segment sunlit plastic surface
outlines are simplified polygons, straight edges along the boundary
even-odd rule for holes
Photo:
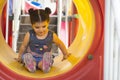
[[[38,79],[57,80],[72,80],[74,79],[87,80],[87,78],[84,78],[83,76],[88,76],[89,73],[84,73],[91,71],[94,67],[92,66],[96,64],[101,66],[99,68],[96,66],[95,70],[100,72],[95,72],[93,71],[97,76],[96,75],[95,80],[99,80],[97,78],[98,75],[100,80],[101,80],[102,76],[102,68],[103,42],[103,35],[102,29],[103,25],[102,20],[100,17],[104,17],[100,15],[102,14],[100,13],[99,15],[100,10],[97,11],[97,6],[93,11],[93,7],[91,6],[94,5],[96,6],[94,2],[93,1],[85,0],[73,0],[74,3],[77,9],[79,17],[79,22],[77,23],[79,27],[78,26],[78,31],[76,36],[73,42],[68,49],[69,52],[73,54],[66,60],[62,62],[61,59],[62,59],[62,55],[59,55],[59,56],[55,58],[55,62],[50,72],[45,74],[39,70],[38,71],[34,73],[30,73],[20,64],[15,61],[14,58],[17,57],[16,55],[10,47],[6,44],[2,34],[1,27],[2,21],[1,17],[2,13],[3,10],[2,10],[6,2],[6,0],[1,0],[0,3],[0,72],[1,78],[10,79],[14,79],[12,78],[18,79],[16,78],[25,79],[35,79],[40,80]],[[91,63],[87,58],[88,53],[89,54],[93,54],[94,57],[92,61],[91,59]],[[96,18],[96,16],[100,18],[99,19],[98,21]],[[98,23],[102,23],[100,24],[98,26]],[[95,77],[91,78],[93,80],[94,78]],[[95,9],[96,11],[96,12],[94,11]],[[99,53],[100,51],[101,53],[101,54]],[[7,74],[9,73],[10,75]],[[96,37],[96,41],[95,39]],[[86,72],[85,70],[86,68]],[[80,75],[82,74],[82,76]],[[91,4],[92,2],[92,5]],[[96,69],[97,68],[99,69]]]

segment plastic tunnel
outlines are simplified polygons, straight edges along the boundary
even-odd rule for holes
[[[30,73],[19,63],[14,60],[15,57],[17,57],[15,52],[11,49],[5,41],[2,32],[2,24],[4,20],[2,19],[3,9],[7,0],[1,0],[0,3],[0,80],[103,80],[103,52],[104,34],[103,36],[104,28],[104,0],[73,0],[73,2],[75,5],[77,9],[77,11],[79,15],[79,22],[75,24],[78,24],[78,31],[76,36],[73,42],[68,49],[69,52],[78,59],[74,60],[74,62],[70,62],[73,60],[69,60],[73,58],[70,58],[62,62],[61,60],[61,56],[58,56],[50,72],[48,73],[44,73],[39,70],[34,73]]]

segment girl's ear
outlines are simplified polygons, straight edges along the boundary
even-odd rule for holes
[[[34,26],[34,24],[31,24],[32,29]]]

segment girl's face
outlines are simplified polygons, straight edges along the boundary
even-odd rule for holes
[[[36,23],[32,25],[33,30],[35,31],[36,35],[40,36],[44,36],[48,31],[48,26],[49,22],[48,21],[44,21],[42,22],[36,22]]]

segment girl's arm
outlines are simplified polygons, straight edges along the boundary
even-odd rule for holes
[[[64,56],[63,55],[63,59],[65,59],[70,55],[67,50],[64,44],[58,37],[54,32],[53,35],[53,42],[56,43],[61,50]]]
[[[25,36],[19,50],[18,55],[18,59],[21,60],[21,57],[25,50],[29,42],[29,39],[30,35],[28,31],[25,35]]]

